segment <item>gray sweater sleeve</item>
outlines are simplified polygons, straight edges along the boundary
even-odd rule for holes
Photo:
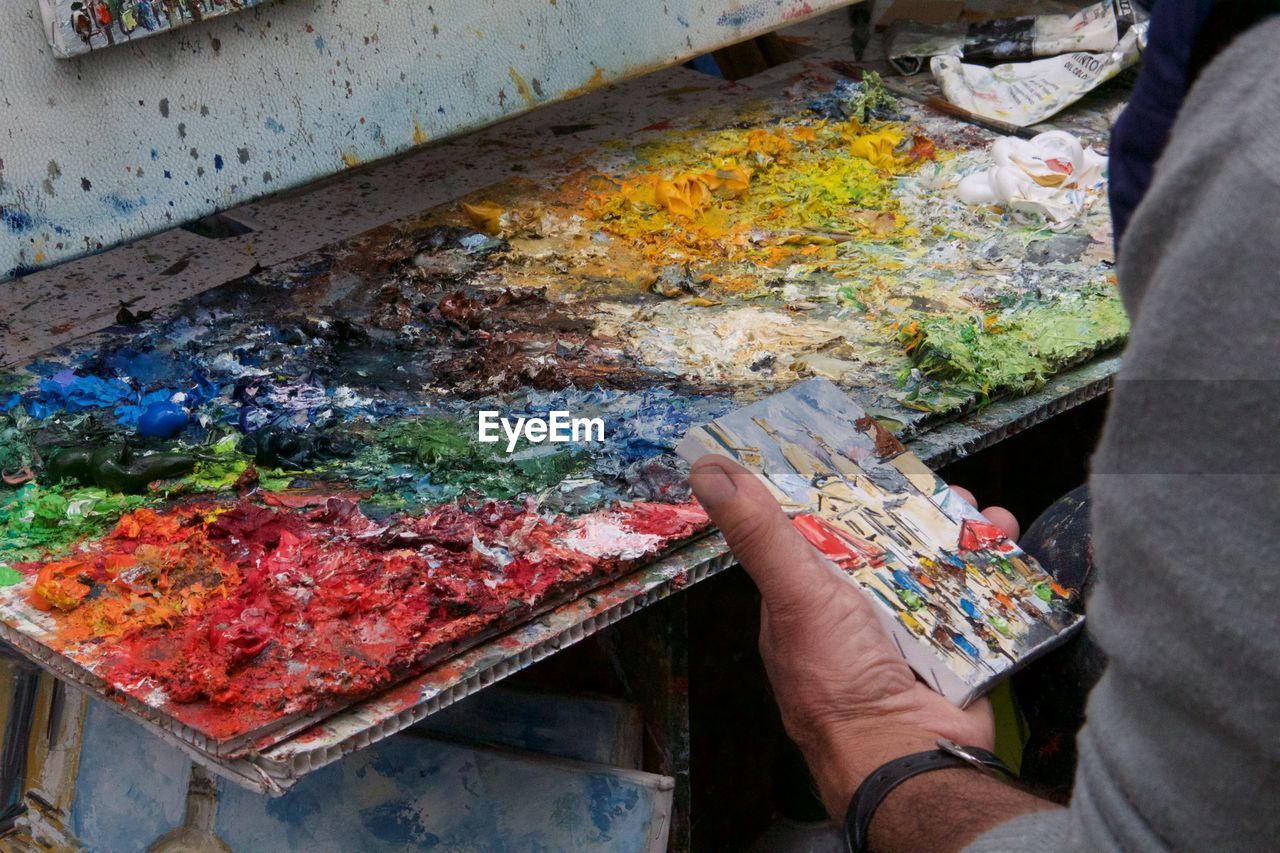
[[[1280,44],[1280,18],[1244,34],[1202,74],[1185,103],[1149,192],[1136,212],[1120,252],[1119,283],[1134,325],[1092,470],[1094,546],[1100,581],[1087,605],[1088,629],[1109,656],[1108,669],[1088,701],[1088,720],[1079,737],[1079,765],[1070,809],[1016,818],[976,839],[969,851],[1230,850],[1280,849],[1280,440],[1280,76],[1275,73],[1275,46]]]

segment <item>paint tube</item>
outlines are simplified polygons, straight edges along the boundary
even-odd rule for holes
[[[934,56],[930,67],[947,100],[970,113],[1020,126],[1027,126],[1048,119],[1139,60],[1146,43],[1147,23],[1143,21],[1132,25],[1112,50],[1097,53],[1076,52],[1023,63],[1007,63],[989,68],[962,62],[957,56]]]
[[[1055,56],[1066,53],[1095,53],[1112,51],[1132,27],[1145,20],[1145,14],[1135,8],[1129,0],[1104,0],[1070,15],[1031,16],[962,24],[929,25],[905,21],[893,23],[886,32],[885,47],[891,64],[902,74],[911,75],[923,70],[927,58],[937,56],[951,56],[969,61],[992,62]]]

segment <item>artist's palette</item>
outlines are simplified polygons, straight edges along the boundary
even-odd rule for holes
[[[0,466],[18,487],[0,496],[0,612],[6,635],[27,652],[169,724],[183,739],[220,754],[281,739],[297,725],[369,695],[654,558],[703,529],[673,445],[688,428],[813,375],[857,388],[869,411],[907,436],[1001,394],[1018,394],[1121,339],[1126,328],[1109,272],[1109,225],[1100,204],[1078,229],[1062,235],[954,199],[958,177],[981,162],[989,134],[904,104],[858,120],[859,89],[800,83],[769,101],[683,119],[602,148],[536,183],[524,177],[211,290],[153,317],[122,310],[114,327],[0,378]],[[528,415],[560,410],[605,420],[606,441],[580,445],[520,444],[513,453],[475,441],[478,410]]]

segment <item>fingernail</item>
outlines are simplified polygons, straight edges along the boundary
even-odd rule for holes
[[[718,463],[715,459],[705,459],[695,465],[691,474],[691,483],[693,490],[699,501],[706,509],[710,510],[733,497],[737,491],[736,484],[726,471]]]

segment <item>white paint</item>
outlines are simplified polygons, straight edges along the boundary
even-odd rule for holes
[[[654,553],[662,539],[658,535],[638,532],[627,529],[618,518],[598,513],[583,517],[581,525],[564,536],[563,545],[594,558],[636,559]]]
[[[1041,216],[1053,231],[1067,231],[1083,220],[1091,203],[1101,197],[1106,181],[1107,158],[1081,143],[1075,136],[1064,131],[1050,131],[1026,140],[1015,137],[1003,137],[995,141],[990,148],[991,167],[967,175],[958,183],[957,196],[968,205],[1000,204],[1015,212]]]

